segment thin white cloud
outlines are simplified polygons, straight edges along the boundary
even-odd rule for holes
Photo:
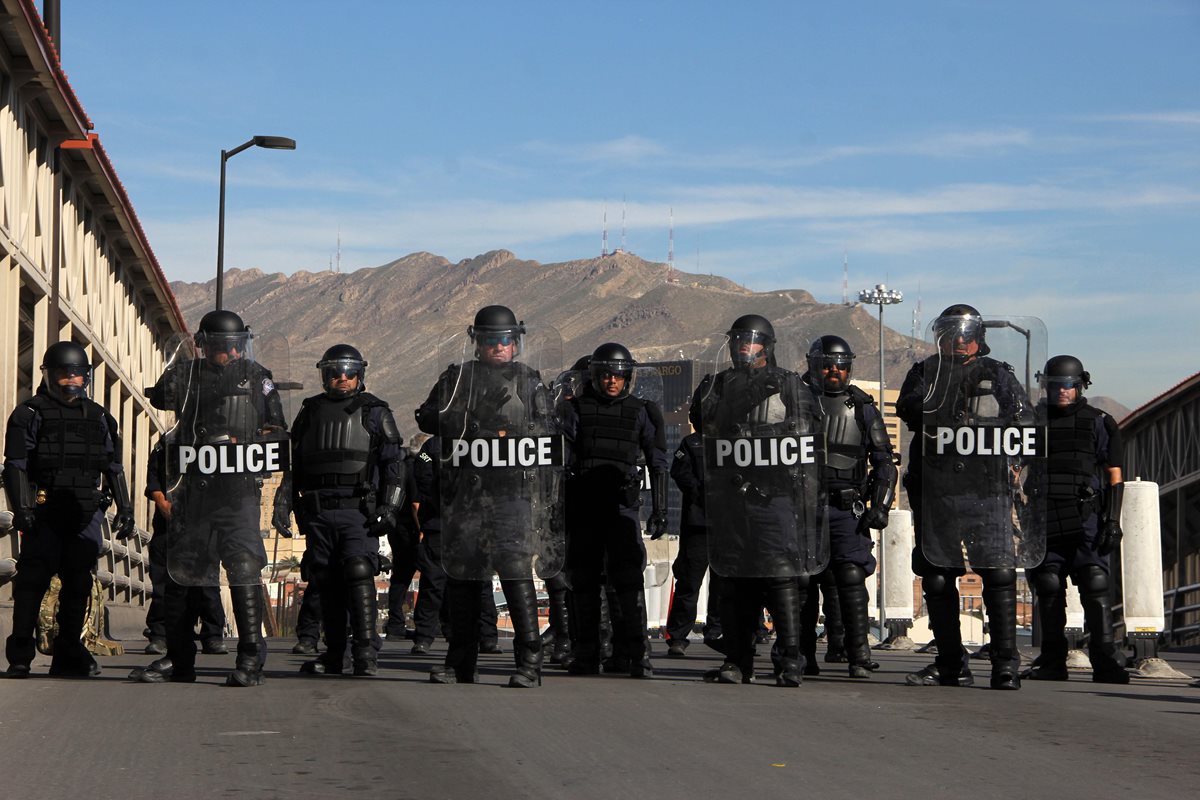
[[[1098,115],[1089,118],[1099,121],[1110,122],[1143,123],[1170,125],[1200,126],[1200,111],[1181,110],[1179,111],[1169,111],[1104,115]]]

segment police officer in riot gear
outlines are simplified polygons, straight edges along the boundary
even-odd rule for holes
[[[543,435],[556,427],[550,395],[538,371],[518,360],[525,342],[526,327],[507,306],[491,305],[480,309],[468,329],[468,348],[474,359],[448,366],[415,414],[420,430],[441,437],[439,485],[442,526],[442,561],[449,574],[446,599],[450,603],[451,637],[444,666],[431,669],[430,681],[440,683],[476,682],[481,594],[493,571],[499,574],[514,632],[514,659],[517,666],[507,685],[514,688],[531,688],[541,685],[542,650],[533,577],[534,562],[554,561],[551,551],[561,552],[562,543],[534,541],[547,522],[534,516],[546,506],[562,505],[542,502],[542,484],[528,480],[539,472],[477,464],[470,455],[456,467],[448,449],[484,440],[487,444],[510,436]]]
[[[628,349],[617,343],[604,343],[593,352],[589,366],[590,380],[581,393],[571,398],[562,409],[564,432],[572,445],[572,473],[567,498],[570,533],[567,568],[574,596],[577,646],[567,669],[572,675],[600,673],[601,577],[606,571],[621,613],[615,617],[614,636],[625,642],[629,674],[636,678],[653,676],[646,640],[647,617],[643,576],[646,556],[639,519],[640,491],[639,453],[645,457],[651,481],[652,509],[648,527],[653,539],[666,533],[668,464],[662,415],[658,404],[632,396],[636,362]]]
[[[101,524],[110,499],[115,505],[114,534],[123,541],[134,533],[133,509],[122,464],[121,441],[115,419],[87,396],[92,373],[87,352],[75,342],[54,343],[45,352],[41,366],[43,380],[32,398],[17,406],[9,417],[5,440],[3,480],[15,529],[24,534],[14,582],[12,630],[6,642],[7,678],[28,678],[35,649],[34,633],[42,600],[55,573],[61,578],[61,588],[50,675],[88,678],[101,670],[80,639],[103,539]]]
[[[247,473],[205,475],[186,471],[176,476],[181,492],[174,504],[168,565],[174,579],[185,585],[212,585],[217,579],[213,556],[226,571],[238,636],[235,668],[227,677],[226,686],[241,687],[261,685],[267,649],[262,627],[265,600],[260,575],[268,560],[260,531],[261,477]],[[150,393],[152,406],[176,413],[175,445],[195,448],[266,440],[287,430],[280,397],[269,370],[248,356],[253,335],[239,315],[226,309],[206,312],[195,335],[196,357],[172,361]],[[143,682],[194,682],[195,645],[186,603],[167,603],[167,659],[173,668],[169,674],[159,669],[157,661],[133,677]]]
[[[193,587],[181,586],[170,578],[167,560],[171,532],[170,521],[173,505],[167,491],[166,445],[171,439],[169,434],[160,439],[152,449],[147,465],[144,495],[155,505],[151,525],[152,537],[149,544],[150,573],[153,586],[152,598],[147,611],[146,624],[151,636],[151,645],[144,651],[149,654],[166,655],[166,618],[167,594],[184,594],[194,610],[189,612],[189,619],[199,618],[202,651],[207,654],[229,654],[223,638],[226,619],[218,586]]]
[[[764,605],[770,610],[779,642],[773,655],[777,685],[792,687],[802,685],[804,664],[799,648],[799,621],[814,554],[808,540],[817,511],[796,495],[802,478],[793,468],[775,464],[752,474],[714,473],[706,442],[706,490],[712,570],[723,577],[722,614],[725,663],[705,680],[726,683],[752,682],[758,620]],[[731,367],[715,375],[706,375],[693,396],[690,415],[693,426],[708,439],[736,440],[759,436],[769,443],[783,437],[816,434],[822,411],[812,392],[795,373],[775,365],[775,331],[769,320],[752,313],[735,320],[727,333]]]
[[[1029,573],[1036,595],[1042,637],[1041,653],[1024,677],[1039,680],[1067,680],[1066,600],[1065,591],[1068,574],[1079,590],[1089,639],[1089,653],[1095,682],[1125,684],[1130,680],[1113,637],[1113,615],[1109,593],[1109,557],[1121,540],[1120,516],[1123,497],[1123,446],[1120,432],[1113,417],[1089,404],[1083,394],[1092,381],[1080,360],[1068,354],[1052,357],[1037,376],[1046,392],[1045,405],[1038,410],[1048,418],[1048,445],[1047,554],[1041,565]]]
[[[342,674],[347,644],[347,611],[352,635],[350,652],[354,676],[369,676],[377,673],[377,654],[372,642],[376,630],[377,608],[375,576],[379,571],[379,537],[396,531],[405,502],[406,472],[402,439],[387,403],[365,390],[365,374],[368,364],[359,351],[346,343],[328,348],[317,364],[324,392],[305,399],[292,427],[292,473],[276,495],[273,525],[287,536],[289,513],[295,510],[298,528],[306,536],[310,584],[317,584],[320,595],[326,651],[300,668],[306,674]]]
[[[844,628],[850,678],[869,678],[871,660],[868,642],[868,594],[864,579],[875,572],[876,560],[871,551],[870,529],[884,530],[894,498],[897,474],[892,448],[873,398],[850,383],[855,354],[843,338],[828,334],[813,341],[807,354],[808,372],[804,379],[817,390],[825,413],[826,450],[825,479],[830,537],[830,571],[835,579]]]
[[[961,564],[962,541],[979,548],[984,539],[971,537],[973,526],[983,525],[974,516],[963,516],[958,500],[977,498],[980,492],[997,491],[997,487],[984,485],[986,476],[968,458],[958,463],[953,486],[937,486],[940,497],[923,496],[923,439],[926,411],[930,398],[938,399],[938,414],[953,414],[952,423],[969,425],[987,415],[1014,425],[1033,418],[1026,393],[1008,364],[990,358],[983,319],[976,308],[962,303],[947,307],[933,323],[939,352],[913,365],[904,381],[897,404],[898,414],[914,433],[904,482],[913,509],[917,543],[913,555],[913,572],[921,577],[930,624],[939,649],[935,663],[906,677],[908,685],[973,686],[959,626],[960,605],[956,581],[966,569],[931,562],[922,537],[938,538],[938,546],[955,552]],[[983,595],[990,631],[991,687],[995,689],[1020,689],[1020,658],[1016,643],[1016,568],[985,568],[973,567],[983,580]],[[1007,487],[998,487],[1004,496],[993,499],[1010,518],[1012,509]],[[924,530],[930,519],[938,519],[945,530]]]
[[[672,566],[675,582],[666,624],[669,657],[684,657],[689,643],[688,637],[696,621],[699,595],[705,574],[709,575],[708,598],[703,636],[705,643],[719,650],[722,631],[720,620],[721,577],[709,569],[708,534],[706,517],[703,466],[703,442],[700,433],[692,433],[682,439],[674,454],[670,473],[683,495],[679,552]]]

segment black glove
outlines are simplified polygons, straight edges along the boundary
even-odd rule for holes
[[[877,530],[883,530],[887,527],[889,516],[889,511],[885,508],[872,508],[863,515],[862,520],[863,525],[867,528]]]
[[[136,527],[133,513],[128,510],[117,512],[114,518],[112,526],[115,538],[119,541],[125,541],[134,535]]]
[[[293,533],[290,527],[290,523],[291,511],[289,507],[289,503],[277,499],[274,505],[271,523],[273,528],[281,536],[285,538],[293,538]]]
[[[1097,553],[1105,557],[1113,552],[1123,537],[1120,520],[1123,503],[1123,497],[1124,483],[1117,483],[1109,487],[1106,501],[1106,509],[1101,524],[1096,545]]]
[[[397,532],[398,514],[399,509],[391,505],[385,504],[377,507],[375,514],[370,519],[370,523],[368,527],[368,535],[377,538],[381,538]]]
[[[13,526],[17,531],[27,534],[33,531],[35,523],[35,516],[33,508],[22,508],[14,511]]]
[[[667,533],[668,518],[667,509],[667,485],[668,473],[664,470],[651,470],[651,483],[652,513],[648,521],[648,528],[651,540],[658,540]]]
[[[475,405],[475,415],[482,423],[493,423],[502,418],[499,412],[512,397],[508,388],[504,386],[497,386],[486,390],[479,395]],[[490,427],[492,425],[484,425]]]
[[[21,533],[31,533],[35,525],[34,504],[34,493],[25,471],[9,464],[4,467],[3,482],[7,497],[9,506],[13,511],[13,527]]]

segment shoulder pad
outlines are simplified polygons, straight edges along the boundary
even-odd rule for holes
[[[22,427],[26,427],[38,413],[40,406],[34,402],[38,398],[34,397],[17,406],[10,415],[9,424]]]
[[[997,363],[999,367],[1008,372],[1012,374],[1016,374],[1015,373],[1013,366],[1006,362],[998,361]]]
[[[318,394],[304,398],[302,402],[302,406],[307,406],[314,405],[319,402],[325,396],[322,394]]]
[[[851,384],[848,388],[848,392],[857,404],[872,405],[876,402],[874,397],[860,388]]]
[[[639,399],[646,411],[652,423],[657,427],[661,429],[663,426],[663,417],[661,409],[656,402]]]
[[[364,391],[358,395],[358,399],[361,406],[367,408],[381,407],[390,410],[389,404],[385,401],[372,393]]]
[[[381,411],[379,415],[380,433],[387,442],[398,445],[403,444],[403,439],[395,422],[394,416],[384,402],[381,407]]]

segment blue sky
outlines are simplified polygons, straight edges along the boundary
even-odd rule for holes
[[[851,291],[884,281],[905,291],[906,302],[887,313],[906,332],[919,292],[924,323],[949,303],[967,301],[989,314],[1039,315],[1049,328],[1049,351],[1079,354],[1094,374],[1093,390],[1135,407],[1200,368],[1191,346],[1200,336],[1200,232],[1200,4],[1189,0],[1021,2],[819,3],[640,2],[568,3],[67,2],[63,2],[63,66],[111,155],[169,278],[201,281],[214,274],[219,153],[259,134],[291,136],[299,143],[295,153],[249,149],[228,163],[226,265],[287,272],[328,268],[340,228],[343,270],[374,266],[420,249],[456,260],[501,247],[543,263],[599,255],[602,214],[607,203],[610,246],[618,245],[624,196],[628,250],[665,262],[669,208],[674,208],[676,265],[726,275],[754,289],[805,288],[823,301],[841,301],[843,253],[849,260]]]

